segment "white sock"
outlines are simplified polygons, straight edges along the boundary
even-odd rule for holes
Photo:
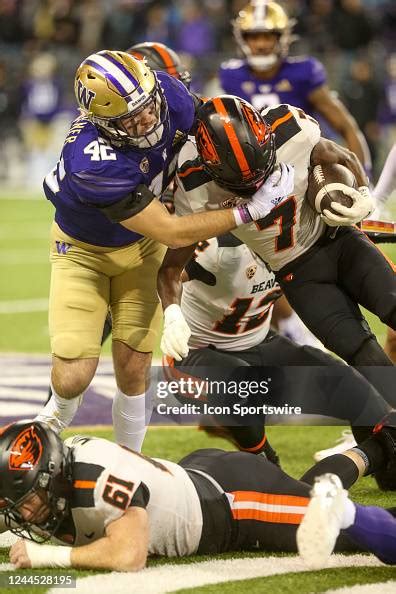
[[[147,428],[146,423],[146,394],[144,393],[134,396],[128,396],[117,389],[112,408],[113,425],[116,442],[140,453]]]
[[[51,382],[51,390],[52,394],[50,399],[39,414],[37,416],[35,420],[51,423],[51,419],[60,424],[60,429],[67,427],[72,421],[77,411],[82,400],[82,394],[72,399],[66,399],[59,396],[55,391]]]
[[[346,497],[344,507],[342,519],[341,524],[341,529],[345,529],[353,525],[355,520],[356,510],[356,508],[354,504],[349,498],[350,497]]]

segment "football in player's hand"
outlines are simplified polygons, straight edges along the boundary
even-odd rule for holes
[[[357,184],[353,173],[345,167],[339,164],[328,164],[324,165],[318,165],[313,168],[308,177],[308,186],[306,195],[309,203],[316,212],[321,213],[326,209],[336,214],[340,214],[331,208],[331,203],[336,202],[347,207],[351,207],[353,203],[353,199],[342,191],[342,185],[357,188]]]

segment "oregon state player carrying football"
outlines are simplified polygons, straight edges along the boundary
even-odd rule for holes
[[[232,59],[222,64],[219,71],[220,85],[225,93],[236,95],[248,101],[258,109],[282,103],[290,104],[301,108],[308,114],[319,114],[343,139],[346,146],[355,153],[364,165],[371,166],[368,146],[354,119],[345,107],[334,95],[327,86],[325,68],[316,58],[303,56],[293,57],[288,56],[289,47],[292,40],[293,19],[289,19],[284,9],[276,2],[265,0],[251,0],[240,12],[232,23],[235,40],[243,56],[243,59]]]
[[[248,394],[242,404],[249,406],[262,404],[299,406],[304,414],[322,415],[348,420],[351,424],[358,443],[367,438],[373,428],[390,409],[389,405],[358,372],[321,350],[307,346],[300,346],[270,329],[273,306],[282,293],[274,275],[260,257],[233,235],[228,234],[199,243],[192,257],[182,270],[189,250],[168,250],[158,273],[158,291],[164,309],[176,307],[181,293],[181,310],[191,333],[188,343],[189,353],[181,360],[177,333],[167,328],[162,346],[163,350],[172,355],[165,362],[167,376],[175,379],[184,374],[219,382],[219,380],[242,382],[246,385],[267,374],[272,380],[268,396]],[[228,437],[239,449],[259,454],[263,451],[272,462],[276,460],[265,434],[265,416],[240,418],[235,414],[222,413],[210,419],[201,419],[201,424],[208,432]],[[206,393],[204,398],[214,409],[223,410],[221,405],[241,402],[239,397],[228,392],[226,388],[215,394]],[[291,366],[283,376],[274,370],[278,366]],[[214,427],[207,426],[208,421],[214,421]],[[194,397],[194,405],[200,401]]]
[[[265,119],[246,102],[236,97],[220,96],[205,103],[200,109],[198,121],[197,148],[192,141],[186,144],[181,155],[175,200],[176,212],[180,214],[214,210],[238,203],[250,203],[245,197],[256,190],[261,180],[278,174],[277,162],[282,160],[295,168],[294,192],[285,200],[268,202],[269,212],[262,220],[235,231],[235,235],[269,264],[292,306],[308,327],[329,349],[354,366],[391,365],[360,311],[358,303],[373,312],[392,327],[396,326],[395,274],[392,266],[369,240],[352,225],[367,216],[373,207],[373,202],[365,185],[365,176],[355,155],[332,142],[322,138],[318,124],[301,110],[284,104],[264,111]],[[353,197],[354,205],[349,209],[333,203],[339,214],[318,215],[305,199],[309,168],[314,165],[336,159],[354,171],[360,191],[350,188],[344,190]],[[390,403],[394,403],[394,391],[388,378],[363,366],[362,371]]]
[[[144,456],[103,439],[80,436],[70,438],[64,442],[44,423],[22,421],[5,427],[0,435],[0,511],[1,529],[10,529],[23,538],[15,543],[10,550],[10,560],[16,568],[41,567],[104,569],[123,571],[137,571],[143,568],[149,555],[172,557],[196,554],[214,554],[235,550],[297,551],[296,532],[308,509],[309,513],[299,541],[304,555],[307,551],[305,535],[315,520],[318,496],[316,491],[312,506],[308,508],[310,487],[305,476],[298,482],[266,459],[244,452],[227,452],[216,449],[199,450],[188,455],[178,463]],[[375,553],[386,563],[396,564],[394,544],[396,521],[386,510],[355,505],[346,498],[340,480],[346,489],[358,479],[359,468],[375,457],[380,465],[388,454],[388,437],[394,445],[394,429],[385,427],[365,441],[364,451],[352,450],[340,456],[344,463],[338,475],[321,477],[321,491],[325,499],[332,498],[338,522],[328,533],[320,526],[326,540],[320,542],[313,560],[318,566],[330,554],[340,529],[344,528],[336,544],[337,550],[359,550],[359,544]],[[313,479],[319,475],[313,467],[309,472]],[[50,538],[54,544],[37,544]]]
[[[323,66],[316,58],[303,56],[288,57],[290,43],[293,39],[292,29],[294,24],[280,4],[266,0],[251,0],[232,22],[234,37],[242,55],[243,59],[231,59],[221,65],[219,74],[220,85],[225,92],[245,99],[258,109],[277,104],[286,103],[302,108],[306,113],[319,117],[338,133],[346,146],[357,154],[369,171],[371,162],[367,144],[353,117],[330,90],[326,82],[327,76]],[[276,304],[274,314],[279,332],[299,342],[317,346],[309,333],[283,296]]]
[[[82,394],[93,378],[97,365],[105,317],[110,306],[113,323],[113,359],[118,390],[114,399],[113,412],[116,439],[120,443],[139,450],[145,433],[145,382],[161,317],[156,290],[156,274],[163,257],[164,245],[178,247],[225,232],[244,222],[239,209],[188,217],[183,221],[171,216],[158,199],[173,178],[178,154],[194,124],[195,114],[194,98],[180,81],[164,72],[154,73],[143,62],[124,52],[103,50],[86,58],[77,70],[75,81],[76,97],[82,113],[72,124],[65,141],[60,160],[44,181],[44,192],[56,209],[51,240],[51,256],[52,268],[49,311],[49,326],[53,358],[52,379],[52,397],[38,418],[60,430],[72,421]],[[285,169],[281,187],[277,186],[272,193],[284,195],[293,184],[293,174]],[[258,196],[251,205],[253,218],[260,218],[262,197]]]

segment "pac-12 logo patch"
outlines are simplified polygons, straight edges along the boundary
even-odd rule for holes
[[[30,426],[19,434],[11,446],[10,450],[9,467],[10,470],[30,470],[39,463],[42,453],[42,442],[34,427]]]
[[[255,274],[257,270],[257,266],[258,265],[254,264],[247,267],[245,272],[248,279],[252,279]]]
[[[96,95],[94,91],[87,89],[80,80],[78,80],[77,85],[77,94],[79,103],[87,110],[89,110],[92,101]]]

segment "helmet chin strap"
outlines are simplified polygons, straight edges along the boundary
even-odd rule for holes
[[[254,55],[250,54],[246,56],[247,61],[250,66],[255,69],[260,70],[265,70],[269,69],[274,66],[275,66],[279,59],[279,56],[274,53],[266,56],[260,55]]]

